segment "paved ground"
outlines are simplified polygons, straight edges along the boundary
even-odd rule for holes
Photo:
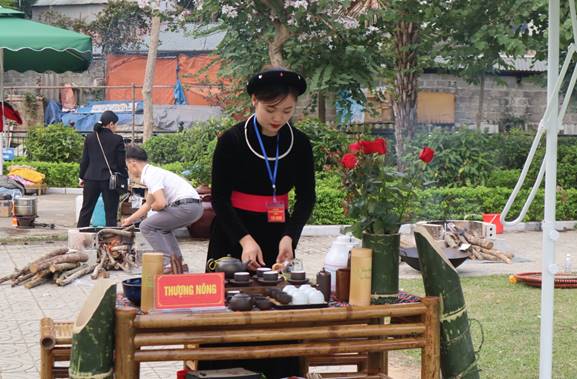
[[[39,359],[38,334],[39,320],[43,317],[51,317],[57,320],[74,320],[92,286],[91,280],[83,278],[66,287],[45,285],[29,290],[21,287],[11,288],[8,284],[0,285],[0,362],[0,379],[38,378]],[[38,222],[57,224],[54,230],[41,228],[26,230],[17,229],[11,225],[11,219],[0,219],[0,250],[0,276],[12,272],[15,267],[21,267],[38,256],[53,248],[66,245],[65,238],[69,227],[74,226],[74,195],[46,195],[40,197]],[[536,232],[504,233],[498,241],[500,248],[514,252],[517,257],[513,264],[467,262],[457,269],[463,275],[488,275],[541,270],[541,232]],[[308,275],[312,276],[321,269],[324,257],[334,237],[327,236],[303,237],[299,246],[298,255],[302,258]],[[207,245],[206,241],[182,240],[182,247],[185,259],[193,272],[203,270]],[[396,378],[419,378],[418,369],[413,364],[405,368],[401,353],[393,353],[391,357],[391,375]],[[179,364],[169,363],[165,364],[144,365],[141,378],[172,378]],[[561,263],[566,253],[574,253],[577,242],[577,233],[571,231],[562,233],[558,242],[557,262]],[[419,278],[419,273],[403,263],[400,272],[402,278]],[[114,273],[113,278],[119,281],[129,276],[122,273]],[[49,237],[61,240],[52,242],[33,240],[41,238]],[[577,253],[574,257],[577,265]]]

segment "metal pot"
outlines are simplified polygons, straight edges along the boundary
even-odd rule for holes
[[[37,197],[20,197],[14,199],[14,216],[37,216]]]

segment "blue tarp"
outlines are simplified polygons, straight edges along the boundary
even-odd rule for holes
[[[74,112],[66,113],[62,115],[62,123],[69,125],[74,126],[76,130],[83,132],[88,132],[92,131],[94,126],[99,120],[102,113],[106,110],[113,110],[119,117],[118,125],[127,125],[132,123],[131,102],[129,101],[94,101],[81,106]],[[139,101],[135,103],[135,113],[140,115],[143,111],[143,101]]]

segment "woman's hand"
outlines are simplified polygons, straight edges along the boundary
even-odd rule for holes
[[[242,262],[247,263],[249,269],[253,270],[254,272],[257,268],[265,266],[262,250],[256,241],[248,234],[239,241],[242,247],[242,253],[241,258]]]
[[[284,263],[285,261],[289,261],[293,259],[294,258],[294,254],[292,244],[292,238],[288,236],[283,236],[279,243],[279,252],[276,261],[278,263]]]

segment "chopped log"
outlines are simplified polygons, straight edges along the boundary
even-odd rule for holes
[[[479,246],[486,249],[492,249],[494,245],[494,243],[483,238],[479,238],[470,233],[466,231],[465,230],[464,235],[466,239],[470,244]]]
[[[90,265],[84,264],[78,267],[75,272],[65,277],[61,277],[55,282],[60,286],[64,286],[69,284],[76,279],[85,275],[93,271],[95,267],[95,265]]]
[[[453,235],[452,233],[445,233],[444,238],[445,243],[446,243],[449,248],[456,248],[458,247],[458,243],[454,240]]]
[[[134,238],[134,233],[133,231],[129,231],[113,229],[103,229],[97,233],[98,237],[106,235],[112,235],[124,237],[129,238]]]
[[[98,280],[85,303],[74,325],[73,331],[69,373],[70,378],[74,379],[85,378],[99,378],[103,379],[112,378],[113,374],[114,356],[113,356],[115,337],[114,323],[115,319],[116,285],[108,280]]]
[[[31,278],[35,275],[35,273],[31,273],[29,272],[14,279],[11,285],[13,287],[14,287],[21,284]]]
[[[508,264],[512,264],[512,260],[506,256],[506,255],[501,252],[497,250],[493,250],[481,248],[481,252],[487,255],[494,256],[499,260],[500,260]]]
[[[481,254],[481,248],[477,246],[472,246],[471,251],[475,259],[482,260],[483,258]]]
[[[53,273],[71,270],[79,266],[81,264],[77,262],[73,263],[60,263],[58,264],[54,263],[49,266],[49,271]]]
[[[24,285],[26,288],[30,289],[44,283],[45,282],[49,280],[48,276],[52,273],[47,269],[36,273],[36,275],[29,281]]]
[[[5,277],[0,277],[0,284],[9,280],[13,280],[17,278],[21,272],[21,271],[16,269],[14,273],[4,276]]]
[[[88,254],[81,252],[72,253],[66,254],[49,259],[41,262],[37,262],[30,265],[30,271],[35,273],[43,270],[47,268],[52,264],[84,262],[88,260]]]
[[[95,266],[91,276],[92,279],[96,279],[97,278],[99,273],[104,267],[108,259],[108,255],[105,253],[106,254],[102,254],[101,257],[100,262]]]

